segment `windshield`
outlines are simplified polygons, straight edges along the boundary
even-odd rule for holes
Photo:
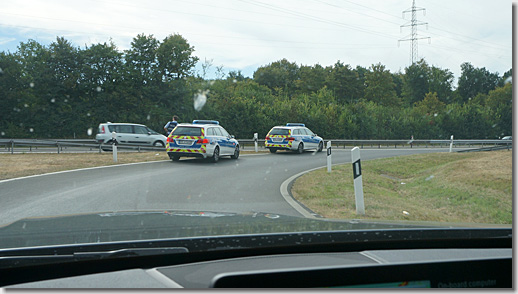
[[[290,130],[289,129],[275,128],[273,129],[269,132],[269,135],[273,136],[276,135],[288,135],[290,134]]]
[[[179,136],[201,136],[201,130],[203,130],[199,127],[191,127],[177,126],[175,130],[172,133],[172,135]]]
[[[207,1],[119,1],[107,0],[61,1],[3,0],[0,17],[0,248],[111,242],[115,240],[146,240],[287,232],[402,230],[423,227],[511,227],[513,215],[513,136],[512,13],[510,1],[437,0]],[[194,120],[215,121],[207,128],[191,125]],[[296,134],[283,127],[292,122]]]

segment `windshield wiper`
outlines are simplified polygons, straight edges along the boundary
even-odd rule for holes
[[[44,264],[73,261],[92,260],[123,258],[150,256],[157,256],[174,254],[187,253],[190,251],[184,247],[166,247],[164,248],[128,248],[110,251],[88,252],[76,252],[72,254],[56,255],[42,255],[20,256],[12,256],[0,257],[0,268],[6,268],[31,265]]]

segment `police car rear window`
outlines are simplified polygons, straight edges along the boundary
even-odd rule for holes
[[[201,136],[201,128],[197,127],[191,127],[181,126],[177,126],[175,130],[172,133],[172,135],[181,136]]]
[[[289,129],[285,129],[275,128],[271,130],[269,135],[289,135]]]

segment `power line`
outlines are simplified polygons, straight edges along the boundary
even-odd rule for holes
[[[303,13],[294,11],[292,10],[283,8],[269,4],[264,3],[259,1],[243,0],[239,0],[239,1],[253,5],[269,9],[286,13],[286,14],[298,16],[298,17],[315,21],[328,24],[334,25],[347,28],[358,31],[388,38],[395,38],[387,34],[380,33],[376,31],[368,30],[360,27],[347,24],[341,22],[333,21],[318,17]]]

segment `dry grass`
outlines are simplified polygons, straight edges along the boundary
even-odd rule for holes
[[[506,151],[497,152],[461,153],[443,153],[405,156],[362,162],[362,168],[366,216],[360,216],[356,214],[352,172],[350,164],[334,167],[330,175],[323,169],[304,175],[295,182],[292,189],[294,197],[319,214],[329,218],[355,218],[389,220],[403,220],[508,224],[512,223],[512,152]],[[403,214],[404,210],[409,214]]]
[[[63,153],[59,154],[55,153],[44,154],[40,153],[10,154],[0,154],[0,180],[13,178],[47,173],[68,170],[83,168],[121,164],[143,162],[169,160],[166,152],[120,152],[117,157],[118,162],[114,164],[112,153]],[[251,154],[256,152],[250,151],[242,151],[241,154]]]

